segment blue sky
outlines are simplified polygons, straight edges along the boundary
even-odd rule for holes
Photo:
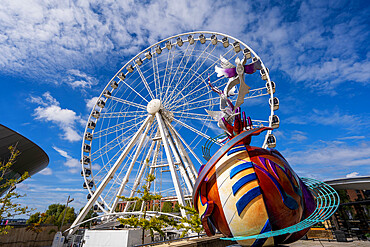
[[[86,202],[79,165],[81,141],[87,119],[94,101],[118,69],[141,50],[164,38],[187,31],[208,30],[229,34],[243,41],[256,51],[270,71],[270,76],[277,85],[276,95],[280,100],[280,108],[278,112],[281,122],[279,130],[275,132],[278,142],[277,148],[287,159],[299,175],[325,180],[349,176],[365,176],[370,174],[370,143],[367,128],[370,117],[369,102],[370,88],[369,13],[370,8],[367,1],[290,1],[284,4],[268,1],[146,1],[140,4],[135,1],[68,1],[26,1],[4,0],[0,7],[0,90],[1,123],[19,132],[42,147],[51,158],[48,168],[19,185],[20,192],[28,195],[21,201],[42,212],[50,203],[64,203],[69,194],[76,199],[71,205],[78,209]]]

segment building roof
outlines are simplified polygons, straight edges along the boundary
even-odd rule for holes
[[[361,176],[363,177],[343,178],[325,181],[325,183],[326,183],[331,186],[335,189],[344,189],[363,190],[370,190],[370,176]]]
[[[10,155],[8,148],[9,146],[16,145],[18,150],[20,151],[20,155],[17,158],[15,164],[11,167],[11,171],[7,175],[8,178],[16,178],[20,177],[23,173],[27,171],[30,176],[40,171],[46,167],[49,162],[49,158],[45,151],[33,142],[28,139],[20,134],[10,129],[5,126],[0,124],[0,160],[5,162],[9,159]],[[1,193],[4,191],[0,191],[0,195]]]

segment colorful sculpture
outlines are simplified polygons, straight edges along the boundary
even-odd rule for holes
[[[203,226],[208,235],[213,235],[216,228],[226,236],[245,236],[254,235],[285,228],[298,223],[310,215],[315,209],[315,200],[301,179],[297,176],[283,157],[278,151],[249,146],[251,136],[259,134],[270,128],[264,127],[242,132],[233,138],[219,149],[200,172],[195,187],[193,198],[195,206],[201,217]],[[263,246],[293,242],[301,238],[308,229],[291,234],[287,234],[272,238],[245,240],[238,241],[240,245]]]
[[[249,89],[244,80],[244,73],[251,74],[262,68],[259,59],[248,65],[244,65],[246,59],[236,61],[237,66],[234,66],[221,57],[221,68],[214,67],[219,76],[230,78],[224,90],[213,87],[209,80],[209,85],[213,91],[220,95],[220,111],[207,111],[218,123],[228,136],[227,141],[209,160],[206,165],[201,167],[193,192],[193,203],[201,218],[204,229],[209,236],[214,235],[217,229],[229,239],[237,240],[240,245],[247,246],[272,246],[278,244],[287,244],[298,240],[305,235],[311,225],[328,217],[333,213],[338,205],[338,200],[318,208],[315,198],[321,197],[320,192],[314,197],[311,191],[317,190],[315,186],[308,188],[293,170],[285,159],[278,151],[273,149],[269,150],[262,148],[250,146],[252,136],[258,135],[264,131],[273,129],[268,127],[253,128],[251,119],[238,107],[244,102],[244,98]],[[235,107],[227,97],[234,94],[236,84],[241,84]],[[330,204],[330,210],[325,209]],[[333,195],[332,191],[328,195]]]

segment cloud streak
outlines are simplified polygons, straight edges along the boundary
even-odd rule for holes
[[[64,165],[65,166],[68,168],[69,172],[73,173],[77,173],[80,171],[81,167],[80,162],[76,159],[71,156],[65,151],[57,147],[53,146],[53,149],[57,151],[59,154],[65,158],[66,158],[66,162],[65,160]]]

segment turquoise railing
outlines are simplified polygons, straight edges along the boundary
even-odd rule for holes
[[[255,235],[247,236],[237,236],[230,238],[220,238],[226,240],[230,240],[234,241],[238,240],[257,239],[267,238],[275,236],[283,235],[288,233],[290,234],[310,227],[320,222],[324,221],[334,214],[338,207],[340,202],[339,196],[337,192],[330,186],[320,181],[314,179],[308,178],[302,178],[302,181],[305,183],[312,193],[315,199],[316,205],[316,209],[309,217],[302,221],[296,224],[286,228],[277,230]]]

